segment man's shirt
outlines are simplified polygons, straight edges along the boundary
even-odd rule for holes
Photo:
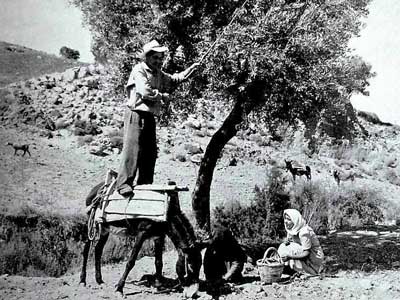
[[[184,80],[184,72],[177,73],[172,75],[159,70],[154,72],[144,61],[134,66],[131,72],[126,86],[128,97],[128,101],[127,105],[130,109],[134,110],[151,112],[153,114],[157,115],[160,113],[161,105],[161,93],[169,92],[174,85]]]

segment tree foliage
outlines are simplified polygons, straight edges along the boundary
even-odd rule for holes
[[[205,97],[217,97],[222,101],[230,101],[235,94],[241,92],[245,94],[251,104],[263,108],[259,110],[266,121],[282,119],[295,123],[299,119],[304,121],[322,110],[328,102],[343,100],[338,96],[343,91],[348,94],[359,92],[365,93],[367,79],[371,76],[370,67],[360,59],[349,54],[348,40],[358,34],[361,26],[360,18],[367,14],[366,6],[370,0],[300,0],[296,1],[272,0],[246,0],[246,5],[238,11],[236,21],[226,30],[204,65],[203,71],[199,77],[203,79],[192,82],[191,89],[180,90],[179,96],[186,99],[199,97],[199,89]],[[119,87],[123,85],[135,55],[144,43],[154,38],[168,45],[172,52],[179,45],[183,45],[189,62],[196,60],[204,53],[229,22],[236,9],[242,6],[243,1],[212,0],[145,0],[128,2],[117,0],[71,0],[81,7],[94,37],[93,50],[96,58],[102,61],[108,61],[122,72],[116,74],[116,82]]]
[[[62,56],[68,59],[72,59],[76,60],[80,58],[80,54],[78,50],[75,50],[65,46],[64,46],[62,47],[61,47],[59,52],[61,56]]]
[[[81,8],[94,37],[93,52],[98,60],[107,61],[113,70],[113,87],[120,94],[136,54],[145,42],[155,39],[169,47],[172,56],[179,45],[183,46],[187,64],[199,60],[216,39],[215,47],[203,62],[202,67],[196,78],[174,92],[176,110],[187,112],[194,107],[193,103],[199,99],[211,99],[232,108],[231,112],[210,142],[199,170],[199,175],[193,198],[193,209],[209,213],[209,190],[216,161],[226,142],[235,135],[246,116],[252,113],[272,130],[283,121],[295,126],[299,121],[314,129],[327,107],[342,107],[353,93],[367,93],[368,79],[372,76],[371,67],[350,51],[348,43],[351,38],[358,35],[362,25],[361,21],[368,13],[367,6],[370,0],[174,0],[137,0],[133,1],[111,0],[69,0]],[[233,15],[237,15],[235,21],[228,27]]]

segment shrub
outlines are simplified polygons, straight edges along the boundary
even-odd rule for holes
[[[345,193],[339,193],[337,198],[333,199],[333,200],[328,211],[329,217],[329,222],[332,227],[334,224],[336,228],[342,228],[350,226],[354,226],[369,225],[373,224],[377,221],[383,221],[382,202],[376,193],[376,192],[367,190],[363,188],[354,187]]]
[[[329,205],[330,194],[329,192],[320,181],[315,181],[311,182],[299,182],[293,187],[294,191],[292,201],[291,199],[292,207],[297,209],[301,212],[303,217],[310,226],[318,233],[325,232],[328,226],[328,217],[326,213]]]
[[[289,196],[284,191],[284,187],[278,174],[272,170],[271,175],[268,179],[264,187],[255,186],[255,198],[249,206],[243,205],[236,201],[227,206],[217,206],[214,211],[214,223],[229,227],[241,245],[245,248],[247,255],[254,260],[261,257],[266,249],[270,246],[276,246],[285,233],[282,217],[283,210],[289,207]]]
[[[58,277],[80,266],[82,262],[82,249],[87,236],[86,215],[74,215],[62,216],[56,213],[48,211],[38,211],[28,206],[24,206],[13,214],[0,214],[0,254],[0,274],[16,274],[26,276],[51,276]],[[121,237],[111,234],[104,248],[102,259],[102,263],[117,263],[126,260],[132,250],[134,237]],[[144,243],[138,257],[154,254],[153,242],[149,240]],[[167,249],[171,249],[171,242],[167,240]],[[91,258],[88,265],[93,264],[93,259]],[[93,256],[93,250],[91,250],[91,256]]]
[[[69,48],[65,46],[64,46],[60,48],[60,55],[64,57],[64,58],[77,60],[78,59],[80,58],[80,54],[79,51]]]
[[[324,233],[329,229],[341,229],[351,226],[359,226],[371,224],[377,221],[382,221],[384,216],[383,211],[382,201],[376,191],[366,189],[366,187],[358,187],[353,185],[344,187],[343,185],[339,191],[337,188],[332,188],[323,181],[315,181],[311,183],[297,183],[293,189],[292,206],[300,211],[310,226],[318,233]]]

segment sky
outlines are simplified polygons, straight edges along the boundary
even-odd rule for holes
[[[352,101],[353,105],[358,109],[376,113],[382,121],[394,123],[400,125],[400,99],[397,94],[400,86],[400,0],[373,0],[370,6],[370,13],[360,37],[353,39],[350,45],[359,56],[372,65],[373,71],[377,73],[376,77],[370,80],[369,97],[361,96],[353,96]],[[80,51],[81,62],[93,62],[93,56],[90,51],[91,38],[89,30],[82,25],[82,15],[78,9],[68,4],[68,0],[0,0],[0,40],[59,55],[59,49],[64,46]]]
[[[94,58],[90,51],[91,37],[89,30],[82,26],[82,15],[79,9],[73,6],[68,4],[68,0],[0,0],[0,40],[3,41],[20,45],[58,55],[61,47],[64,46],[80,51],[80,60],[84,62],[93,62]]]

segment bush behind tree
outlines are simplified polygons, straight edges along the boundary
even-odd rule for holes
[[[296,208],[301,212],[304,218],[317,234],[324,234],[333,229],[339,230],[354,226],[363,226],[373,224],[384,219],[383,202],[379,194],[375,191],[356,186],[343,187],[339,190],[320,180],[309,182],[299,180],[292,186],[278,170],[273,168],[268,175],[268,179],[263,187],[256,186],[254,200],[248,205],[240,204],[237,200],[228,205],[217,206],[213,211],[214,223],[223,225],[229,228],[250,257],[254,260],[261,258],[265,250],[271,246],[278,246],[286,234],[283,222],[283,211],[287,208]]]
[[[228,227],[244,248],[246,252],[254,261],[262,256],[267,248],[271,246],[277,246],[285,235],[285,231],[282,219],[283,210],[290,207],[290,197],[284,190],[284,185],[281,180],[278,173],[271,173],[271,175],[267,180],[265,186],[261,187],[255,186],[255,198],[250,205],[244,205],[236,201],[227,206],[217,206],[214,210],[214,222]]]

